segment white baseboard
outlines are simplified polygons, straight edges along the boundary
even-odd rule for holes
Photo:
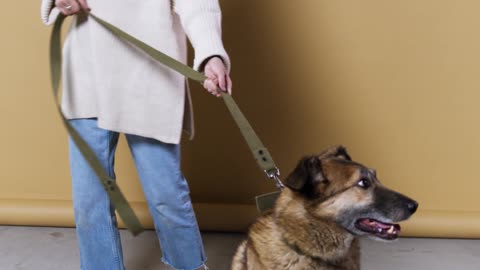
[[[466,238],[480,238],[480,212],[470,212],[435,210],[420,210],[410,220],[402,224],[402,236],[421,237]],[[69,227],[74,226],[72,205],[71,201],[55,200],[23,200],[13,199],[9,200],[3,199],[0,203],[0,225],[46,226]],[[201,230],[206,231],[245,232],[258,215],[255,205],[243,204],[194,203],[195,211]],[[153,224],[146,203],[142,202],[132,202],[132,207],[146,229],[153,229]],[[121,220],[118,224],[123,227]]]

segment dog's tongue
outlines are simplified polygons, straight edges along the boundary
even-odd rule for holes
[[[368,226],[380,228],[385,229],[389,229],[393,226],[396,226],[393,224],[389,224],[380,222],[376,220],[370,219],[365,219],[361,221],[363,224]]]
[[[389,240],[391,240],[397,238],[399,233],[400,233],[401,228],[399,224],[394,224],[384,223],[377,220],[371,219],[363,219],[359,221],[360,229],[361,229],[367,232],[373,233],[379,237]]]

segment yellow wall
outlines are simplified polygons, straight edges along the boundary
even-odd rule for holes
[[[479,98],[480,40],[478,33],[480,22],[478,1],[429,0],[385,1],[255,0],[227,1],[222,2],[224,17],[224,41],[233,63],[234,97],[272,154],[285,176],[302,155],[318,152],[329,145],[342,143],[348,148],[353,158],[377,169],[380,179],[387,185],[420,201],[420,210],[405,226],[405,236],[480,237],[480,200],[475,165],[480,163],[480,128],[476,122],[480,109],[476,104]],[[0,45],[1,62],[0,121],[3,125],[0,158],[0,224],[72,225],[71,198],[65,133],[55,112],[49,82],[47,51],[49,29],[42,25],[39,18],[39,1],[6,1],[0,23],[2,38]],[[256,215],[253,203],[254,195],[274,190],[274,185],[262,176],[221,101],[207,95],[195,84],[193,90],[197,129],[196,141],[184,143],[183,160],[184,172],[189,180],[193,199],[201,227],[207,230],[243,230]],[[117,172],[121,187],[145,223],[151,226],[136,175],[123,139],[118,151]]]

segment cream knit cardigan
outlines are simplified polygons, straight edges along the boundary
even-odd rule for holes
[[[193,114],[189,90],[184,77],[151,59],[131,45],[116,38],[96,22],[84,15],[79,15],[74,18],[63,48],[63,83],[62,110],[68,119],[97,117],[99,127],[109,130],[153,138],[166,143],[179,143],[183,127],[193,138]],[[223,46],[221,36],[221,11],[217,0],[88,0],[93,13],[159,50],[184,63],[187,58],[186,35],[195,49],[194,68],[198,69],[205,60],[214,55],[219,55],[230,70],[230,60]],[[43,22],[48,25],[54,22],[59,13],[58,9],[54,7],[54,0],[42,0],[41,15]]]

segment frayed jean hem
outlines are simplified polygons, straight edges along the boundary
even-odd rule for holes
[[[191,269],[183,268],[177,268],[174,266],[164,258],[162,256],[161,260],[163,263],[167,265],[173,269],[178,270],[209,270],[209,269],[206,264],[207,258],[198,266]]]

